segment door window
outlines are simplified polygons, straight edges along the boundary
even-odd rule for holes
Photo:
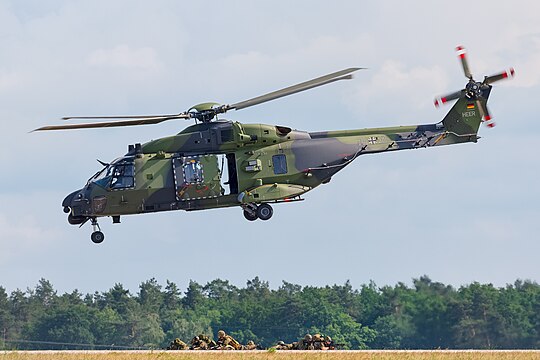
[[[184,163],[183,165],[184,183],[188,184],[197,183],[202,183],[204,179],[203,174],[203,168],[199,160],[191,159]]]

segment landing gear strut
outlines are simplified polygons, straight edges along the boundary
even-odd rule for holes
[[[258,219],[265,220],[263,221],[269,220],[273,214],[273,210],[270,204],[265,203],[258,205],[251,203],[242,205],[243,209],[243,214],[245,218],[249,221],[254,221]]]
[[[104,241],[105,236],[104,235],[100,228],[96,218],[92,218],[91,220],[91,224],[93,228],[93,233],[91,234],[91,238],[92,242],[98,244]]]

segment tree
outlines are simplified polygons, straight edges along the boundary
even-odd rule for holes
[[[411,296],[407,305],[407,312],[412,317],[411,321],[415,328],[414,335],[414,339],[408,340],[411,347],[418,348],[447,348],[451,346],[452,342],[452,328],[453,322],[449,314],[449,305],[456,296],[456,291],[451,287],[438,282],[433,282],[428,276],[423,276],[418,279],[413,279],[415,289],[411,292]]]
[[[4,340],[10,339],[12,336],[14,324],[14,318],[11,312],[9,300],[8,295],[4,288],[0,286],[0,349],[4,349],[7,345]]]
[[[201,333],[211,334],[222,328],[242,342],[253,340],[264,346],[271,346],[279,340],[296,341],[307,333],[328,335],[352,349],[371,348],[393,349],[414,348],[540,348],[540,285],[529,281],[518,281],[503,288],[496,288],[492,285],[475,283],[456,289],[423,276],[413,280],[413,287],[400,283],[379,288],[372,282],[355,291],[349,283],[320,287],[302,286],[284,282],[277,290],[272,290],[267,282],[256,277],[248,282],[244,288],[237,288],[225,280],[217,279],[202,286],[191,280],[183,298],[175,284],[168,281],[164,291],[154,278],[141,283],[137,296],[133,296],[119,283],[107,292],[82,295],[78,290],[58,296],[51,283],[42,278],[34,289],[13,291],[9,297],[4,288],[0,287],[0,332],[0,341],[5,335],[12,340],[23,340],[18,343],[9,342],[7,346],[21,348],[113,348],[120,347],[151,348],[164,347],[174,338],[179,337],[186,341]]]
[[[154,313],[148,313],[144,314],[136,313],[130,313],[127,320],[131,327],[130,340],[130,345],[134,347],[159,348],[163,341],[165,335],[161,327],[158,314]]]
[[[54,301],[56,300],[57,294],[52,285],[47,279],[41,278],[36,286],[33,298],[38,301],[41,305],[45,307],[49,307],[53,305]]]
[[[97,300],[102,304],[103,307],[107,306],[113,309],[118,312],[121,316],[126,316],[130,308],[134,306],[134,299],[130,295],[129,290],[125,289],[122,284],[116,283],[114,287],[107,292],[103,294],[102,299]]]
[[[375,331],[375,335],[372,341],[368,343],[369,347],[375,349],[400,349],[402,341],[402,335],[403,331],[400,327],[400,324],[397,318],[393,315],[385,315],[377,318],[371,328]]]
[[[94,343],[94,337],[90,329],[91,319],[91,314],[88,308],[83,305],[72,305],[68,306],[54,307],[45,312],[40,314],[34,324],[30,329],[28,335],[29,340],[44,342],[39,348],[60,349],[68,349],[87,348]]]
[[[498,293],[492,284],[482,285],[476,282],[466,287],[461,287],[458,292],[460,297],[460,302],[462,317],[454,330],[456,331],[456,346],[464,348],[490,349],[499,347],[496,340],[500,336],[504,326],[502,318],[496,309],[497,297]]]
[[[177,309],[181,302],[180,296],[180,292],[177,285],[174,282],[166,281],[167,284],[165,288],[165,292],[163,296],[163,306],[164,310],[172,310]]]
[[[161,291],[161,286],[157,282],[155,278],[154,278],[142,283],[139,288],[139,302],[144,312],[158,314],[163,302],[163,295]]]
[[[227,299],[236,295],[238,290],[235,286],[231,284],[226,280],[216,279],[206,284],[202,289],[203,293],[210,299],[214,300],[223,301]]]
[[[212,334],[211,320],[207,317],[195,315],[193,312],[185,312],[179,309],[174,312],[169,313],[169,316],[164,321],[167,325],[165,335],[166,342],[161,345],[163,346],[168,345],[167,342],[171,339],[180,338],[187,342],[195,336],[199,334]]]
[[[110,348],[112,349],[116,346],[123,346],[127,344],[124,334],[124,321],[117,311],[109,307],[105,307],[103,310],[96,309],[92,322],[91,328],[94,335],[96,345],[99,345],[99,348]]]
[[[261,297],[268,296],[270,293],[269,286],[269,282],[265,281],[261,281],[257,275],[254,279],[250,280],[247,281],[246,291],[246,295],[247,294],[254,296],[263,296]]]
[[[182,299],[182,303],[185,309],[194,309],[203,302],[204,298],[202,290],[203,290],[202,286],[197,283],[197,282],[190,280],[188,287],[185,293],[185,297]]]

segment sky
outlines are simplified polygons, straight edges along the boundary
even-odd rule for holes
[[[136,294],[140,283],[154,277],[163,285],[170,279],[184,291],[191,279],[202,284],[220,278],[240,287],[257,275],[275,289],[284,281],[305,285],[342,284],[349,279],[355,289],[373,280],[379,286],[410,282],[423,275],[457,287],[476,281],[502,287],[519,279],[540,281],[540,220],[538,99],[540,95],[540,4],[536,1],[387,1],[369,2],[347,1],[124,1],[0,0],[0,285],[9,290],[33,288],[41,277],[49,280],[60,293],[105,291],[119,282]],[[69,226],[60,204],[64,197],[84,184],[100,167],[96,159],[108,161],[126,153],[128,145],[175,134],[191,123],[182,121],[140,127],[29,133],[39,126],[62,123],[61,116],[86,115],[179,113],[201,102],[233,103],[348,67],[365,67],[350,81],[343,81],[225,115],[227,119],[249,123],[280,124],[307,131],[317,131],[434,123],[442,119],[450,107],[434,108],[433,97],[464,88],[466,81],[454,50],[458,44],[467,47],[471,69],[477,79],[514,66],[516,79],[495,84],[488,104],[497,127],[481,129],[479,143],[359,157],[327,184],[307,194],[303,202],[276,205],[271,221],[246,222],[240,208],[127,216],[114,226],[108,217],[99,223],[107,239],[99,246],[90,241],[91,226]]]

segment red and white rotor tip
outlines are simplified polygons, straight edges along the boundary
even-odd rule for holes
[[[487,127],[491,128],[495,127],[495,123],[490,115],[487,115],[483,116],[482,120]]]
[[[456,49],[456,51],[458,55],[461,59],[465,58],[466,54],[466,49],[462,46],[457,46]]]
[[[514,68],[510,68],[506,70],[503,74],[503,78],[513,78],[515,74],[515,72]]]
[[[439,97],[434,100],[434,105],[437,107],[441,106],[447,102],[447,99],[444,97]]]

